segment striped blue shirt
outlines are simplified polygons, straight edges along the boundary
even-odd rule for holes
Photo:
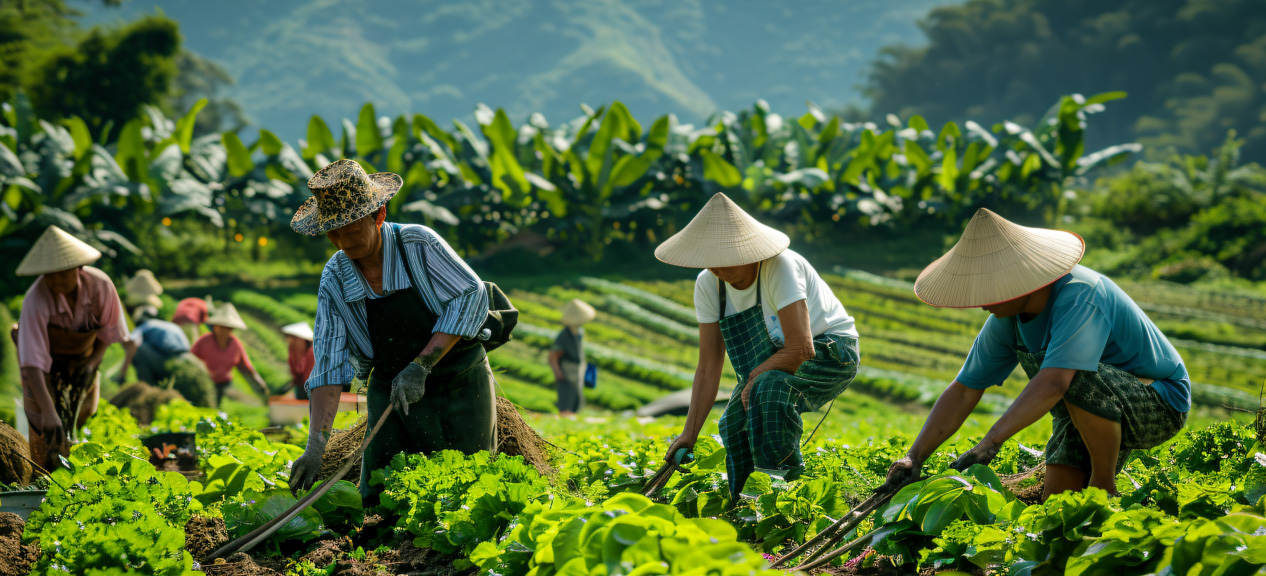
[[[365,299],[381,299],[399,290],[413,288],[396,246],[396,224],[385,223],[381,228],[384,253],[383,296],[376,295],[352,261],[341,250],[332,257],[323,270],[319,286],[314,345],[315,366],[306,384],[308,390],[327,385],[343,385],[352,381],[357,373],[352,361],[363,364],[373,358],[373,348],[368,334]],[[409,266],[422,284],[419,291],[427,307],[439,317],[433,331],[469,338],[477,336],[487,316],[487,295],[482,281],[438,234],[423,225],[403,224],[399,228]],[[427,267],[423,267],[423,250]]]

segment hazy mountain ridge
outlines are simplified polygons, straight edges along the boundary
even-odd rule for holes
[[[353,115],[364,101],[374,101],[380,113],[422,112],[440,121],[467,116],[478,102],[505,109],[516,119],[537,111],[558,122],[579,114],[578,104],[600,105],[619,98],[639,117],[674,112],[687,121],[699,121],[716,110],[742,108],[763,97],[777,110],[799,114],[806,99],[829,107],[855,101],[863,70],[883,44],[920,41],[915,21],[931,7],[948,0],[851,1],[809,0],[781,3],[686,0],[469,0],[391,1],[316,0],[300,3],[231,1],[211,4],[182,0],[166,0],[160,5],[165,14],[181,22],[188,47],[225,65],[239,83],[232,93],[256,123],[291,139],[298,137],[313,112],[331,119]],[[111,21],[154,10],[141,0],[133,0],[121,10],[92,7],[90,21]]]

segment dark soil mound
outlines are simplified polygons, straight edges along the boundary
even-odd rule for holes
[[[190,518],[185,527],[186,548],[196,561],[203,558],[229,541],[224,521],[220,518],[211,518],[195,515]]]
[[[1041,504],[1044,488],[1045,462],[1028,471],[1020,474],[1001,476],[1003,486],[1009,490],[1020,500],[1028,505]],[[1034,479],[1037,483],[1029,483]]]
[[[498,451],[502,454],[521,456],[544,476],[553,476],[557,471],[552,467],[547,449],[549,445],[541,436],[524,421],[516,406],[506,398],[499,396],[496,398],[497,418],[497,427],[496,436]]]
[[[271,568],[259,565],[251,556],[238,552],[225,559],[219,559],[194,568],[202,570],[208,576],[282,576],[282,572]]]
[[[0,576],[25,576],[30,573],[32,565],[39,559],[39,545],[37,541],[25,546],[20,542],[24,528],[24,522],[17,514],[4,512],[0,512]]]
[[[152,422],[159,406],[178,400],[184,400],[183,396],[178,391],[151,386],[143,382],[137,382],[120,390],[110,401],[114,406],[121,408],[127,408],[139,425],[144,426]]]
[[[29,485],[33,469],[27,459],[30,457],[28,441],[24,438],[13,428],[0,421],[0,483],[9,484],[17,483],[22,486]]]

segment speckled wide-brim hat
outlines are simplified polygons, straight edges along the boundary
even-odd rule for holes
[[[370,214],[386,204],[402,186],[403,180],[399,175],[392,173],[367,174],[357,162],[347,159],[340,159],[324,167],[307,182],[313,194],[297,211],[291,222],[292,229],[302,234],[315,236],[346,225]]]
[[[982,207],[970,221],[961,239],[949,252],[925,268],[915,282],[914,290],[918,298],[928,304],[939,307],[966,308],[989,306],[1025,296],[1051,284],[1073,270],[1084,254],[1085,244],[1080,235],[1065,231],[1027,227],[1015,224]]]

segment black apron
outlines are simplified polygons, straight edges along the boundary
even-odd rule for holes
[[[447,449],[457,450],[467,454],[495,450],[495,405],[494,384],[483,345],[476,340],[462,339],[433,367],[427,379],[424,398],[410,405],[408,416],[395,410],[365,451],[359,488],[363,498],[375,501],[382,486],[369,486],[372,472],[388,465],[395,454],[402,452],[427,454]],[[372,368],[368,381],[368,417],[371,425],[377,421],[390,403],[391,382],[413,360],[418,357],[432,338],[438,315],[429,309],[418,291],[417,281],[425,281],[410,271],[397,228],[397,251],[414,287],[400,290],[379,299],[366,298],[367,327],[373,351]]]

